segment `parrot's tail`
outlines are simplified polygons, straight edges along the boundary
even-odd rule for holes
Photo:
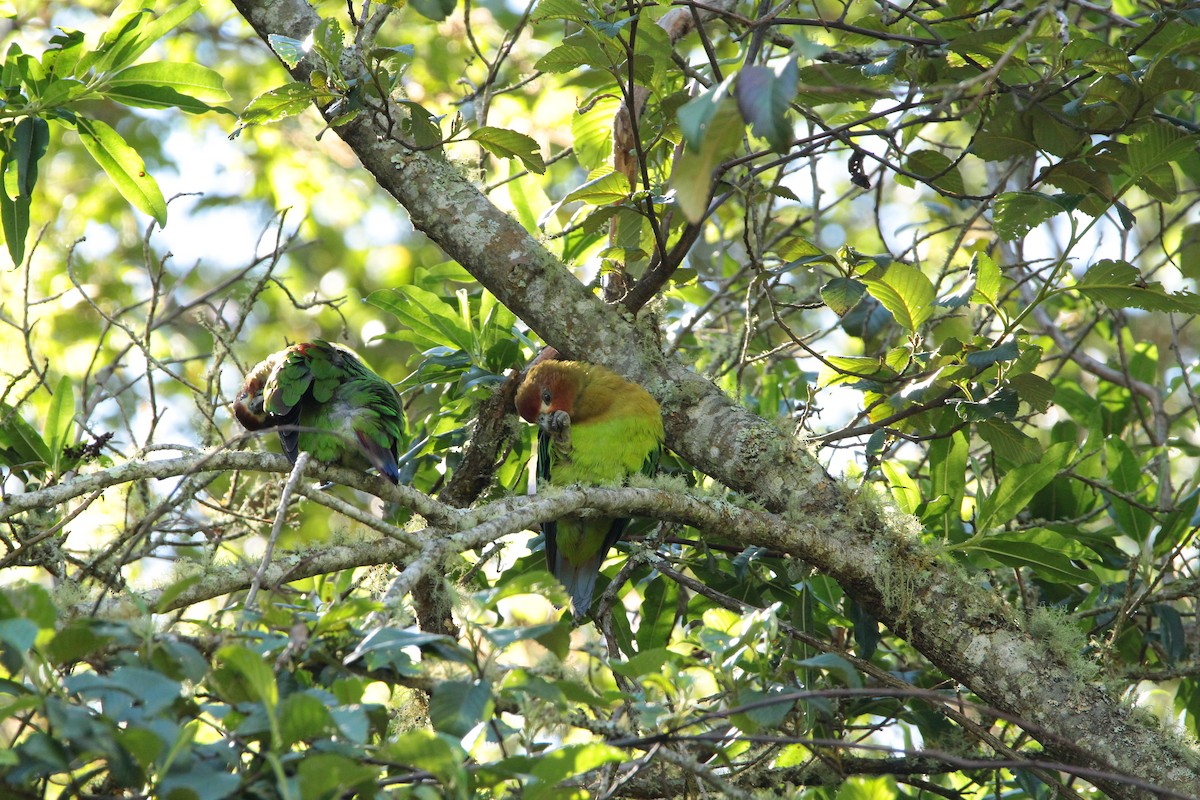
[[[602,551],[592,558],[573,563],[561,552],[555,552],[552,571],[556,578],[564,585],[571,597],[572,612],[577,621],[581,619],[590,611],[596,581],[606,553]]]
[[[375,442],[361,432],[356,432],[357,437],[366,458],[381,474],[394,484],[399,484],[400,478],[399,470],[395,454]]]

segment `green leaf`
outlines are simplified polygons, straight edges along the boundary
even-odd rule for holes
[[[231,98],[224,86],[223,77],[216,71],[195,63],[151,62],[129,67],[113,75],[107,82],[108,87],[138,84],[167,87],[183,95],[207,102],[225,102]]]
[[[248,699],[260,702],[271,712],[279,703],[279,694],[274,675],[266,660],[259,654],[245,647],[234,645],[228,645],[219,649],[216,654],[216,659]]]
[[[466,755],[452,738],[425,728],[420,728],[399,734],[393,742],[383,748],[383,753],[389,760],[427,771],[435,776],[449,789],[461,785],[467,777],[462,763]],[[445,796],[459,796],[456,792]]]
[[[429,701],[428,710],[430,721],[435,730],[460,738],[464,736],[484,718],[491,700],[491,685],[483,680],[467,681],[448,680],[437,683]]]
[[[269,34],[267,38],[270,46],[280,60],[289,68],[295,68],[303,58],[307,55],[309,48],[303,41],[293,38],[277,34]]]
[[[976,429],[979,434],[990,446],[998,458],[1016,464],[1026,464],[1038,461],[1042,454],[1041,446],[1036,440],[1017,429],[1012,423],[992,419],[976,423]]]
[[[472,133],[469,139],[477,142],[492,154],[505,159],[518,158],[529,171],[539,174],[545,173],[545,164],[537,142],[529,136],[510,130],[486,126],[478,129]]]
[[[983,302],[994,307],[998,305],[1001,282],[1001,274],[998,266],[991,257],[983,253],[976,253],[972,258],[971,271],[975,278],[975,290],[971,298],[977,302]]]
[[[11,450],[5,456],[12,459],[7,466],[14,466],[19,463],[26,464],[40,463],[48,466],[53,461],[49,449],[39,433],[27,423],[17,410],[6,404],[0,404],[0,450]]]
[[[671,183],[677,201],[689,222],[698,223],[707,211],[714,170],[726,156],[733,152],[741,143],[744,124],[735,101],[726,95],[731,78],[680,108],[677,115],[686,143],[685,152],[672,169]]]
[[[113,76],[104,86],[104,94],[114,100],[138,107],[159,108],[177,107],[186,112],[195,113],[217,110],[229,113],[227,109],[215,108],[208,103],[228,101],[230,97],[223,87],[223,78],[219,73],[197,64],[165,62],[154,62],[130,67]]]
[[[902,465],[888,459],[880,464],[882,470],[887,479],[892,496],[900,510],[907,514],[914,514],[921,501],[921,495],[920,488]]]
[[[585,66],[596,66],[592,57],[592,51],[581,45],[568,43],[557,46],[541,57],[534,65],[537,70],[552,73],[564,73],[571,72]]]
[[[700,150],[704,144],[710,130],[715,124],[723,126],[731,121],[730,110],[737,111],[737,104],[729,101],[729,93],[733,80],[732,76],[721,83],[705,91],[679,108],[676,115],[687,147],[693,150]]]
[[[1090,267],[1074,288],[1078,293],[1112,308],[1140,308],[1146,310],[1195,314],[1200,312],[1200,295],[1187,291],[1168,293],[1159,282],[1147,283],[1135,266],[1123,261],[1104,259]]]
[[[595,206],[600,206],[622,201],[628,198],[631,190],[627,177],[619,172],[609,171],[591,179],[570,192],[563,198],[563,202],[583,201]]]
[[[72,380],[64,374],[60,379],[54,393],[48,412],[43,436],[51,455],[56,472],[60,470],[58,465],[62,458],[64,448],[71,435],[74,424],[75,402]]]
[[[964,181],[957,167],[947,156],[940,152],[926,149],[908,153],[905,162],[906,169],[918,176],[935,188],[954,194],[962,194],[965,190]]]
[[[435,21],[441,21],[449,17],[454,11],[456,4],[455,0],[410,0],[412,7],[419,13],[429,19]]]
[[[236,136],[241,129],[256,124],[269,124],[298,114],[306,110],[314,100],[331,96],[304,83],[292,82],[259,95],[250,102],[240,116],[242,125],[230,136]]]
[[[280,705],[279,721],[283,747],[290,747],[298,742],[312,740],[334,732],[336,727],[327,705],[315,696],[303,693],[297,693],[287,696]]]
[[[675,624],[678,596],[678,585],[660,577],[650,581],[643,593],[643,600],[639,609],[640,620],[636,638],[639,651],[647,651],[657,648],[665,648],[669,642]]]
[[[1082,198],[1078,195],[1057,194],[1052,196],[1037,192],[1004,192],[996,198],[993,209],[993,225],[998,235],[1007,240],[1012,240],[1022,237],[1031,230],[1057,214],[1073,210]]]
[[[1020,534],[996,534],[986,536],[979,542],[970,546],[970,550],[982,553],[1009,567],[1030,567],[1039,579],[1074,586],[1085,583],[1098,583],[1098,578],[1091,569],[1078,567],[1063,553],[1033,541]]]
[[[579,22],[585,22],[594,18],[594,15],[586,5],[578,0],[540,0],[532,16],[533,22],[539,22],[550,19],[564,19]]]
[[[1055,389],[1052,383],[1038,375],[1031,373],[1025,373],[1011,377],[1007,383],[1016,391],[1020,400],[1026,403],[1034,410],[1038,412],[1045,412],[1055,396]]]
[[[838,315],[842,316],[857,304],[865,293],[866,289],[862,282],[850,278],[838,277],[830,280],[821,288],[821,296],[826,305]]]
[[[759,65],[744,66],[737,75],[735,94],[740,112],[744,120],[750,124],[753,134],[767,140],[776,152],[786,152],[794,138],[794,129],[791,117],[791,103],[796,93],[798,78],[797,58],[788,58],[776,69]]]
[[[160,227],[165,227],[167,218],[166,202],[155,180],[146,171],[144,162],[134,149],[128,145],[118,133],[102,121],[79,117],[76,123],[83,146],[110,178],[120,193],[137,209],[153,217]]]
[[[110,17],[110,27],[101,40],[101,44],[96,53],[99,58],[81,61],[80,67],[90,67],[99,72],[120,70],[136,61],[149,47],[185,20],[201,7],[201,0],[187,0],[181,3],[169,5],[167,11],[156,17],[148,10],[140,8],[141,2],[127,0],[120,4]],[[136,7],[136,11],[129,13]]]
[[[415,286],[406,285],[387,290],[377,290],[366,297],[367,302],[393,314],[408,330],[397,331],[385,334],[386,338],[413,342],[423,349],[444,346],[470,353],[474,343],[474,336],[455,311],[437,295]]]
[[[623,750],[603,743],[584,744],[564,746],[544,753],[531,770],[531,774],[538,781],[527,786],[522,800],[540,800],[556,797],[562,788],[561,784],[571,778],[583,775],[605,764],[626,761],[626,755]]]
[[[0,137],[0,148],[4,148],[0,163],[0,221],[9,253],[14,265],[20,264],[24,257],[26,240],[30,223],[29,211],[38,173],[37,166],[40,159],[46,152],[49,141],[49,128],[46,120],[36,117],[24,117],[14,126],[11,146],[7,146],[7,140]]]
[[[1016,340],[1010,339],[999,345],[986,350],[971,352],[966,357],[966,363],[973,368],[982,369],[999,362],[1010,361],[1017,358],[1019,354],[1019,348]]]
[[[1050,482],[1068,463],[1075,448],[1074,442],[1060,442],[1047,448],[1039,462],[1015,467],[1005,474],[994,492],[980,500],[976,520],[977,531],[984,532],[1014,520],[1019,512],[1025,508],[1036,494]]]
[[[30,197],[37,182],[38,172],[37,165],[42,156],[46,153],[50,139],[48,122],[40,117],[24,117],[13,128],[13,146],[8,155],[17,167],[17,196]]]
[[[914,331],[931,316],[937,295],[932,282],[917,268],[900,263],[894,263],[887,268],[880,279],[862,279],[867,289],[893,316],[898,324],[910,331]]]

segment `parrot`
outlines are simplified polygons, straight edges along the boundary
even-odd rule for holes
[[[250,431],[277,427],[284,453],[294,465],[302,449],[319,461],[363,470],[372,467],[394,484],[399,484],[398,452],[404,433],[404,411],[396,388],[373,371],[350,348],[320,340],[292,345],[265,358],[248,373],[232,407],[237,420]]]
[[[531,368],[516,394],[516,410],[525,421],[538,426],[538,482],[560,487],[571,484],[603,485],[620,483],[633,473],[654,471],[665,439],[659,404],[646,390],[602,366],[577,361],[542,360]],[[590,609],[596,578],[609,549],[619,540],[630,520],[593,517],[571,517],[542,523],[548,568],[570,593],[573,616],[581,619]]]

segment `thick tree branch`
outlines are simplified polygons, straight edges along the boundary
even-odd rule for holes
[[[868,497],[833,481],[803,444],[734,404],[712,384],[679,362],[664,360],[653,341],[592,294],[520,225],[496,208],[448,162],[386,139],[386,129],[365,115],[336,130],[383,187],[407,209],[414,226],[429,236],[547,341],[566,354],[602,363],[643,384],[663,405],[669,445],[698,468],[736,490],[750,494],[789,523],[761,543],[801,558],[836,579],[856,600],[910,642],[944,672],[962,682],[990,704],[1030,723],[1030,731],[1061,761],[1129,775],[1180,792],[1200,796],[1200,756],[1155,720],[1131,710],[1080,670],[1075,654],[1056,652],[1049,643],[1027,631],[1020,617],[987,590],[943,563],[916,539],[910,518],[888,517]],[[235,0],[235,5],[264,40],[272,32],[304,41],[319,20],[304,0]],[[1144,791],[1097,778],[1099,785],[1114,797],[1146,797]],[[291,72],[297,80],[307,81],[313,65],[303,61]],[[728,535],[736,541],[750,541],[740,529],[730,527]]]

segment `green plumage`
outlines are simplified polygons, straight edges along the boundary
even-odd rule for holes
[[[658,403],[643,389],[603,367],[578,362],[546,361],[532,368],[517,395],[517,408],[525,420],[538,424],[539,480],[557,486],[576,484],[601,485],[622,483],[630,474],[653,471],[665,437]],[[568,517],[543,523],[549,568],[571,593],[574,615],[583,617],[590,608],[596,578],[607,552],[619,539],[630,520],[598,517]]]
[[[356,354],[343,346],[319,340],[292,346],[267,358],[250,371],[233,407],[236,417],[249,430],[277,427],[284,452],[293,463],[302,449],[321,462],[362,469],[372,466],[394,483],[399,483],[398,452],[404,433],[404,416],[399,397],[392,385],[368,368]]]

